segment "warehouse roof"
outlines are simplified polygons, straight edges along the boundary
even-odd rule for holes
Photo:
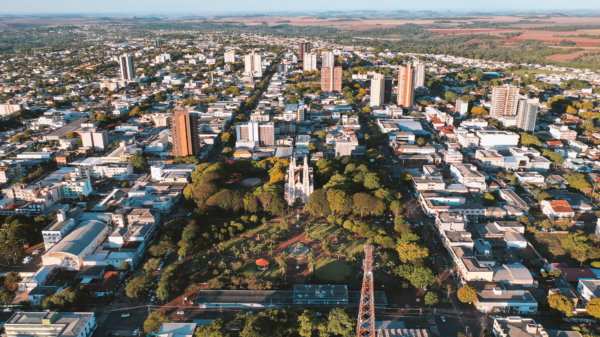
[[[83,222],[72,232],[48,250],[47,254],[52,253],[58,253],[60,252],[74,255],[78,255],[89,245],[92,240],[98,236],[108,225],[102,222],[94,220]]]

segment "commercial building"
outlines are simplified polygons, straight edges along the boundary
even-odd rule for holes
[[[245,55],[245,72],[243,72],[247,75],[261,77],[262,75],[262,57],[261,55],[254,52]]]
[[[154,43],[155,47],[159,47],[163,45],[163,40],[160,38],[156,38],[154,41]]]
[[[18,179],[21,175],[21,168],[19,164],[17,163],[13,163],[3,162],[1,163],[0,164],[0,184],[4,184],[14,179]]]
[[[492,92],[492,100],[490,112],[490,117],[496,117],[506,115],[512,116],[517,114],[517,110],[519,98],[519,88],[514,86],[507,85],[503,86],[493,87]]]
[[[233,50],[229,50],[224,53],[224,62],[227,63],[234,63],[235,61],[235,53]]]
[[[581,333],[577,331],[551,330],[545,330],[541,324],[537,324],[532,318],[523,318],[519,316],[513,316],[503,317],[497,316],[494,320],[492,333],[496,337],[525,337],[529,336],[534,337],[582,337]],[[504,312],[512,313],[509,310]]]
[[[385,74],[375,74],[371,80],[371,84],[370,105],[372,107],[376,107],[380,106],[384,103],[385,81]]]
[[[129,54],[124,54],[119,57],[120,71],[121,77],[123,81],[130,81],[134,79],[135,77],[134,67],[133,60],[133,56]]]
[[[57,215],[57,219],[55,220],[42,231],[42,234],[45,246],[46,252],[53,246],[61,240],[75,225],[75,220],[71,218],[67,218],[67,215],[60,211]]]
[[[497,149],[495,150],[507,149],[511,147],[517,147],[519,142],[519,138],[520,136],[516,133],[508,131],[477,131],[476,135],[479,139],[479,146],[485,149]]]
[[[322,67],[321,72],[321,90],[324,92],[341,92],[342,86],[343,72],[342,67],[335,67],[332,66],[328,67]]]
[[[109,235],[109,228],[107,224],[103,222],[95,220],[88,220],[80,224],[69,234],[57,243],[52,246],[42,257],[42,262],[44,266],[56,266],[68,268],[70,270],[78,270],[83,264],[84,259],[95,251]]]
[[[84,132],[81,137],[82,139],[83,147],[87,147],[91,149],[96,152],[96,151],[101,152],[107,150],[110,143],[110,138],[109,133],[106,129],[101,131],[92,131]]]
[[[454,176],[456,181],[462,184],[468,188],[472,188],[482,190],[487,190],[487,185],[485,181],[485,176],[476,170],[474,166],[470,164],[451,164],[450,167],[450,173]]]
[[[539,101],[538,97],[534,99],[520,99],[518,103],[516,127],[521,130],[528,132],[533,132],[535,129],[535,125]]]
[[[529,291],[525,290],[507,290],[496,287],[492,289],[485,289],[478,292],[475,304],[478,311],[485,313],[502,313],[525,314],[534,314],[537,312],[538,304]]]
[[[550,125],[549,128],[549,132],[551,136],[555,139],[564,140],[575,140],[577,136],[577,132],[573,130],[572,130],[566,125]]]
[[[50,311],[48,312],[17,312],[10,317],[4,324],[4,328],[6,336],[43,336],[66,337],[87,337],[92,336],[97,327],[96,315],[92,312],[58,312]]]
[[[237,142],[251,142],[254,146],[258,145],[263,146],[275,146],[274,123],[268,122],[269,123],[259,122],[249,122],[247,123],[238,123],[236,126]]]
[[[425,87],[425,64],[420,62],[415,62],[414,67],[414,87],[416,88]]]
[[[457,99],[455,105],[455,112],[459,113],[462,116],[467,114],[468,112],[468,108],[469,104],[459,99]]]
[[[88,196],[93,190],[91,183],[90,178],[76,178],[74,177],[70,180],[62,181],[60,189],[61,195],[65,199],[78,199],[80,195]]]
[[[305,53],[303,59],[303,70],[305,71],[309,71],[318,70],[317,65],[317,54],[315,53]]]
[[[198,114],[192,112],[179,110],[174,112],[173,117],[171,120],[171,133],[173,148],[173,152],[175,156],[186,156],[199,155],[201,144],[199,136],[200,131],[198,126],[199,120]]]
[[[298,51],[299,57],[298,55],[298,60],[303,60],[304,56],[306,53],[310,53],[312,46],[313,45],[309,42],[301,42],[300,44],[299,42],[299,47]]]
[[[331,67],[335,66],[335,64],[334,57],[335,57],[333,52],[322,52],[322,67]]]
[[[28,106],[26,102],[17,102],[14,100],[9,100],[5,103],[0,104],[0,117],[5,117],[11,115],[15,112],[28,107]]]
[[[397,99],[398,105],[403,107],[408,108],[412,107],[413,99],[413,70],[411,67],[410,63],[405,66],[407,67],[402,67],[399,69],[398,86],[398,94]]]

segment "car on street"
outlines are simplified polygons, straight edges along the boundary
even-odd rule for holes
[[[446,321],[445,316],[442,316],[440,317],[441,321],[445,323]]]
[[[120,316],[123,318],[130,317],[130,313],[125,313]]]
[[[139,334],[139,329],[135,329],[133,333],[134,336]]]
[[[151,301],[152,302],[154,302],[156,300],[156,296],[152,296]]]
[[[12,312],[12,309],[10,308],[7,308],[3,309],[3,312]]]
[[[158,270],[161,270],[164,265],[164,261],[163,263],[162,261],[158,267]]]
[[[40,252],[39,248],[38,250],[33,251],[32,254],[33,255],[38,255]]]

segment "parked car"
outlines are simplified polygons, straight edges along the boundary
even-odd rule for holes
[[[151,301],[152,302],[154,302],[156,300],[156,296],[152,296]]]
[[[130,313],[124,313],[126,314],[122,314],[121,317],[123,318],[130,317]]]
[[[39,248],[38,250],[33,251],[32,254],[33,255],[38,255],[40,252]]]
[[[185,311],[184,310],[181,310],[177,311],[177,314],[180,315],[184,315],[185,313]]]
[[[446,321],[445,316],[442,316],[440,317],[441,321],[445,323]]]
[[[10,308],[7,308],[3,309],[3,312],[12,312],[12,309]]]

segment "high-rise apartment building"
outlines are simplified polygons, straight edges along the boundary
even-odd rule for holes
[[[130,81],[134,79],[135,77],[133,61],[133,56],[129,54],[124,54],[119,57],[119,60],[121,77],[123,81]]]
[[[518,103],[517,120],[517,128],[524,131],[529,132],[533,132],[535,128],[536,119],[539,101],[538,97],[533,99],[520,99]]]
[[[26,101],[18,102],[15,100],[9,100],[5,102],[7,103],[0,104],[0,117],[3,117],[8,116],[19,110],[29,107]]]
[[[334,62],[334,53],[332,52],[323,52],[322,55],[322,67],[331,67],[335,65]]]
[[[259,76],[262,76],[262,56],[259,54],[253,52],[251,53],[246,55],[245,58],[245,73],[251,74],[255,74]]]
[[[163,40],[160,38],[156,38],[154,41],[154,43],[155,47],[159,47],[163,45]]]
[[[414,87],[416,88],[425,87],[425,64],[418,62],[417,61],[414,65]]]
[[[342,84],[343,72],[342,67],[322,67],[321,72],[321,90],[324,92],[341,92],[342,88]]]
[[[299,44],[299,49],[298,51],[299,55],[298,60],[303,60],[304,54],[308,53],[311,51],[312,45],[310,42],[303,42]]]
[[[82,134],[82,143],[84,147],[88,147],[95,151],[106,151],[110,143],[109,131],[105,130],[100,131],[89,131]]]
[[[315,53],[306,53],[304,54],[303,63],[303,69],[304,71],[308,71],[317,70],[317,54]]]
[[[403,107],[408,108],[412,107],[413,97],[413,70],[411,67],[410,63],[405,66],[407,67],[402,67],[399,69],[398,86],[398,95],[397,99],[398,105]]]
[[[199,116],[195,113],[191,113],[188,111],[175,111],[171,120],[171,134],[173,146],[173,152],[175,156],[183,156],[200,155],[199,123]]]
[[[240,142],[254,142],[255,145],[266,146],[275,146],[274,123],[268,122],[269,123],[253,122],[248,122],[246,123],[239,123],[236,125],[237,141]]]
[[[231,50],[224,53],[224,62],[227,63],[234,63],[235,61],[235,52]]]
[[[388,104],[390,103],[392,98],[393,84],[393,76],[387,75],[385,76],[384,87],[383,102],[384,104]]]
[[[490,113],[491,117],[503,116],[507,115],[509,116],[513,116],[517,114],[517,110],[519,98],[519,88],[514,86],[506,85],[502,86],[493,87],[492,92],[492,99]]]
[[[371,80],[371,84],[370,105],[372,107],[376,107],[381,106],[384,102],[385,80],[385,74],[375,74]]]

